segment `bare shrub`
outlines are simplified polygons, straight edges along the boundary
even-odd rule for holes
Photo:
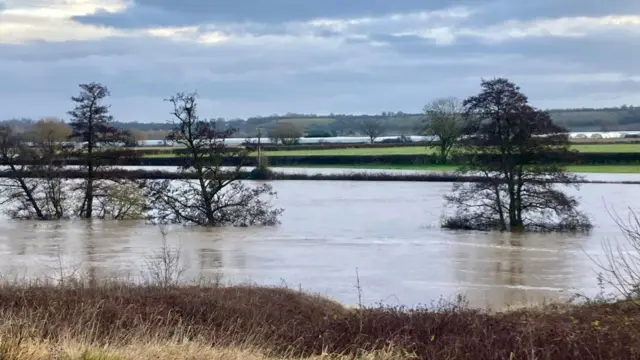
[[[611,295],[621,297],[626,300],[633,300],[637,305],[640,298],[640,219],[634,210],[629,209],[629,214],[626,220],[622,219],[617,213],[610,214],[618,227],[622,232],[624,239],[622,242],[609,239],[602,241],[602,247],[604,255],[604,260],[593,258],[592,259],[601,271],[598,277],[599,282],[612,288],[617,293]]]
[[[166,228],[161,228],[160,231],[162,239],[162,244],[159,250],[145,260],[145,268],[142,274],[143,278],[147,284],[158,286],[165,288],[170,286],[177,285],[181,280],[184,273],[187,269],[182,263],[181,254],[181,250],[179,246],[175,247],[171,246],[167,243],[167,239],[168,233]]]
[[[141,219],[146,217],[147,205],[144,189],[144,184],[130,181],[124,181],[120,182],[114,182],[106,183],[102,188],[102,193],[96,197],[97,203],[96,210],[96,217],[103,219],[123,220],[130,219]]]

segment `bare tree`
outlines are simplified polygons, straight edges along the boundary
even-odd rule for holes
[[[32,215],[38,219],[45,219],[45,216],[41,209],[39,204],[36,199],[37,184],[35,184],[25,176],[20,174],[28,168],[24,163],[27,158],[31,158],[31,151],[25,141],[24,137],[18,135],[11,127],[5,126],[0,127],[0,153],[4,165],[8,167],[8,171],[12,173],[7,184],[4,185],[8,188],[4,192],[3,203],[11,203],[18,208],[9,210],[11,217],[26,217],[26,214]]]
[[[81,90],[79,95],[71,98],[77,105],[69,114],[71,116],[72,138],[84,145],[81,154],[85,160],[86,177],[84,184],[84,198],[78,211],[79,215],[85,218],[92,218],[94,200],[97,182],[95,176],[96,171],[105,164],[105,160],[110,160],[105,149],[125,142],[129,135],[113,126],[113,118],[109,111],[109,106],[103,103],[110,93],[107,87],[99,83],[79,84]]]
[[[296,124],[292,122],[284,121],[279,121],[274,127],[269,130],[269,136],[272,143],[276,144],[281,143],[284,145],[295,145],[299,143],[299,139],[304,135],[303,130]]]
[[[186,223],[207,226],[233,225],[240,226],[277,224],[281,209],[275,209],[263,197],[276,195],[269,183],[251,187],[241,181],[241,168],[247,161],[249,155],[246,149],[229,147],[224,141],[236,131],[231,128],[220,130],[216,129],[215,122],[200,119],[197,114],[196,93],[179,93],[167,100],[173,105],[174,129],[169,135],[168,139],[184,147],[189,160],[180,171],[195,173],[197,180],[172,181],[162,181],[152,182],[148,189],[148,195],[153,205],[152,218],[158,222],[169,223]],[[223,171],[222,166],[225,159],[236,161],[233,170]]]
[[[545,160],[552,154],[561,159],[568,159],[571,153],[567,130],[553,123],[548,113],[532,108],[517,86],[504,78],[482,81],[482,92],[464,101],[467,118],[473,121],[474,132],[466,145],[466,154],[475,154],[468,164],[457,171],[461,175],[480,175],[484,180],[473,183],[456,183],[453,187],[453,193],[444,197],[455,210],[455,215],[444,220],[444,226],[449,228],[510,230],[561,231],[578,231],[592,229],[588,218],[577,209],[578,201],[558,188],[559,184],[576,187],[580,177],[566,172],[564,166]]]
[[[48,118],[37,121],[29,135],[33,148],[37,154],[33,164],[30,168],[40,183],[44,194],[44,209],[49,218],[59,219],[69,216],[66,211],[69,206],[70,195],[69,197],[70,188],[69,184],[62,178],[61,174],[64,169],[65,163],[64,159],[69,155],[70,146],[66,143],[71,133],[71,128],[59,119],[52,118]],[[33,181],[37,181],[34,177]]]
[[[466,126],[464,107],[461,101],[454,97],[435,99],[424,107],[424,111],[426,123],[422,131],[424,135],[434,137],[430,142],[430,146],[439,149],[440,159],[444,164],[447,161],[452,148],[458,143],[464,133]]]
[[[385,127],[383,121],[377,118],[369,118],[361,121],[360,127],[362,132],[369,137],[371,143],[373,144],[377,138],[383,135],[385,131]]]
[[[67,198],[64,185],[60,178],[59,173],[62,169],[62,164],[58,161],[64,157],[60,143],[52,140],[52,136],[45,136],[42,131],[38,132],[38,137],[28,133],[16,134],[10,127],[4,126],[0,128],[0,156],[4,165],[6,166],[3,184],[4,188],[0,196],[7,209],[9,216],[13,218],[46,220],[66,217]]]

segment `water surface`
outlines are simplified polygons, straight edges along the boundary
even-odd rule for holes
[[[640,198],[639,185],[587,184],[577,193],[596,226],[591,235],[528,234],[524,235],[476,232],[453,232],[440,229],[439,223],[443,210],[442,196],[450,190],[451,183],[313,181],[277,181],[272,184],[278,192],[277,205],[285,209],[281,225],[271,228],[227,228],[210,230],[177,226],[170,227],[168,241],[182,249],[182,260],[187,269],[185,279],[222,277],[223,281],[242,282],[248,281],[273,285],[284,284],[324,294],[348,304],[358,303],[357,272],[365,302],[409,305],[428,304],[442,296],[450,298],[459,293],[465,294],[473,306],[490,306],[494,308],[540,302],[546,299],[566,299],[577,288],[593,295],[596,283],[593,264],[585,254],[597,255],[601,253],[601,240],[621,235],[605,207],[612,207],[624,216],[628,206],[636,206]],[[158,227],[138,222],[24,222],[5,220],[0,223],[0,272],[6,275],[21,276],[56,276],[57,267],[77,268],[99,279],[127,275],[136,277],[146,270],[146,260],[163,244]]]

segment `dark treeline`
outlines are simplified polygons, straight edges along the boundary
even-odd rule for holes
[[[421,133],[424,114],[420,113],[384,112],[376,115],[361,115],[339,114],[320,115],[312,114],[294,114],[290,113],[282,115],[258,116],[245,119],[227,119],[217,118],[209,119],[217,124],[218,129],[229,128],[237,129],[231,137],[255,137],[261,131],[265,134],[274,129],[278,123],[289,122],[297,125],[306,137],[367,136],[365,124],[375,121],[381,125],[381,136],[387,135],[392,136],[417,134]],[[624,105],[619,107],[603,108],[554,109],[549,111],[553,121],[574,132],[587,131],[627,131],[640,130],[640,106],[628,106]],[[142,132],[141,139],[161,140],[173,127],[172,123],[161,120],[145,123],[136,121],[128,122],[114,121],[112,125],[119,129],[135,132]],[[3,123],[22,129],[30,129],[36,122],[32,119],[23,119],[7,120]]]
[[[297,180],[320,181],[373,181],[396,182],[432,182],[455,183],[495,182],[505,180],[488,178],[484,176],[462,175],[453,173],[392,174],[382,172],[378,173],[362,173],[326,174],[284,173],[270,170],[266,173],[254,171],[241,171],[237,173],[231,172],[221,172],[218,178],[226,180],[234,179],[247,180]],[[198,180],[198,174],[193,172],[177,172],[157,170],[137,170],[114,169],[106,171],[95,172],[95,179],[115,181],[130,180]],[[40,177],[40,172],[28,171],[8,171],[0,172],[0,179],[5,178],[11,179],[18,177],[27,179]],[[632,181],[587,180],[582,177],[569,183],[582,184],[611,184],[640,185],[640,181]],[[69,169],[58,172],[54,176],[61,179],[84,179],[87,175],[85,171]],[[564,184],[567,182],[560,180],[541,181],[545,183],[559,183]]]
[[[475,159],[482,159],[487,161],[500,157],[492,154],[470,155],[456,153],[451,155],[443,162],[439,155],[435,154],[413,155],[335,155],[285,156],[269,155],[268,160],[270,166],[314,166],[367,165],[464,165]],[[518,159],[529,162],[535,161],[540,164],[590,165],[629,165],[640,164],[640,153],[591,153],[573,152],[569,154],[555,153],[548,153],[532,155]],[[176,155],[145,157],[136,156],[136,153],[156,153],[163,154],[162,150],[150,150],[122,151],[110,152],[101,157],[103,162],[109,165],[132,166],[136,165],[153,166],[188,166],[193,162],[184,149],[172,150]],[[249,156],[242,158],[229,156],[217,160],[221,166],[257,166],[259,162],[258,156]],[[54,164],[79,165],[83,164],[84,159],[77,157],[68,157],[64,159],[55,160]],[[14,161],[15,164],[26,165],[36,164],[35,160]]]

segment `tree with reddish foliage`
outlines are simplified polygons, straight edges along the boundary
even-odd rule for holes
[[[445,197],[449,205],[455,209],[455,215],[445,219],[444,226],[451,228],[511,231],[579,231],[592,229],[586,216],[577,209],[578,201],[559,189],[557,185],[578,186],[579,176],[567,172],[565,166],[556,162],[545,161],[550,155],[563,159],[569,159],[572,153],[566,129],[553,123],[548,112],[536,109],[528,104],[528,99],[515,84],[504,78],[481,81],[482,91],[464,101],[465,116],[471,125],[469,136],[465,141],[465,153],[474,155],[468,164],[458,170],[461,175],[473,174],[482,176],[485,180],[473,183],[455,183],[453,193]]]

